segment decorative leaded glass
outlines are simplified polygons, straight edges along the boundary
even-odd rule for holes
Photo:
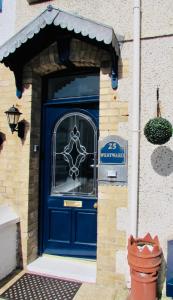
[[[97,148],[96,150],[97,142],[97,132],[96,127],[91,118],[81,113],[75,112],[66,115],[56,123],[53,135],[53,171],[52,190],[52,194],[71,194],[92,195],[96,195],[96,172]]]

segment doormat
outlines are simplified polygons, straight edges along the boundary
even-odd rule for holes
[[[82,283],[76,282],[63,280],[61,279],[57,279],[49,277],[26,273],[1,295],[2,299],[15,300],[72,300],[79,289]]]

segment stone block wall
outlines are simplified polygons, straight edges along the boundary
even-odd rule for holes
[[[0,67],[0,97],[1,101],[0,114],[0,130],[5,136],[5,140],[1,148],[0,159],[1,170],[0,175],[0,203],[8,203],[13,207],[20,218],[19,235],[22,249],[18,250],[21,256],[18,260],[23,261],[24,267],[38,256],[38,216],[39,212],[38,208],[39,202],[39,151],[35,153],[34,150],[34,145],[38,145],[40,148],[40,130],[41,108],[41,77],[31,72],[30,70],[25,72],[24,83],[25,89],[21,100],[18,100],[15,95],[16,91],[13,73],[2,65]],[[9,109],[12,105],[16,106],[22,114],[20,120],[25,120],[25,139],[21,141],[16,132],[12,134],[8,125],[6,116],[4,112]]]
[[[39,208],[40,190],[40,182],[39,184],[40,176],[40,163],[41,147],[40,143],[41,133],[41,115],[42,111],[41,102],[41,97],[42,93],[41,88],[42,88],[41,77],[34,73],[33,72],[32,79],[32,95],[31,118],[31,122],[30,147],[30,153],[29,170],[30,168],[29,177],[29,182],[28,217],[28,245],[27,243],[28,251],[27,257],[28,262],[30,262],[37,258],[38,254],[39,228],[39,214],[40,206]],[[38,149],[36,151],[35,145]],[[29,79],[27,77],[27,82]]]
[[[127,209],[128,199],[127,186],[117,186],[110,183],[105,184],[99,183],[98,188],[98,226],[97,271],[97,283],[112,286],[118,281],[122,282],[125,278],[123,272],[117,269],[118,260],[119,260],[118,254],[121,253],[124,255],[124,250],[126,246],[126,241],[127,239],[125,226],[123,229],[118,227],[118,218],[117,220],[118,209],[123,208]],[[110,135],[119,135],[123,138],[126,138],[127,134],[124,137],[119,129],[121,124],[128,124],[128,101],[121,101],[121,100],[117,92],[112,89],[111,85],[111,81],[108,70],[101,69],[100,76],[100,97],[99,120],[99,128],[100,134],[99,139],[101,140]],[[124,69],[124,73],[127,73],[127,60],[118,67]]]
[[[13,207],[20,218],[20,224],[23,258],[24,264],[26,264],[27,258],[28,225],[28,214],[29,180],[29,160],[30,138],[30,131],[29,129],[26,135],[25,140],[21,141],[16,132],[12,134],[8,124],[6,116],[4,112],[14,105],[22,112],[21,119],[27,120],[30,128],[30,121],[31,113],[30,115],[31,99],[31,88],[26,92],[22,100],[17,100],[15,93],[15,85],[13,73],[2,65],[0,65],[0,97],[1,101],[0,112],[0,130],[5,136],[5,140],[1,148],[0,159],[1,170],[0,175],[0,203],[7,203]]]
[[[115,281],[124,281],[124,275],[118,272],[116,264],[117,252],[119,251],[123,251],[126,246],[126,232],[118,230],[117,225],[117,209],[121,207],[127,207],[127,187],[114,186],[110,185],[99,185],[98,204],[98,233],[97,268],[97,283],[102,284],[113,286],[115,283]]]

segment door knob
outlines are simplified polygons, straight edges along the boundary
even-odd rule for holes
[[[96,201],[93,206],[94,209],[95,207],[95,210],[98,206]]]

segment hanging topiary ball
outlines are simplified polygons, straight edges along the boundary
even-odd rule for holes
[[[144,134],[149,142],[153,144],[157,144],[160,145],[164,144],[169,141],[172,136],[172,127],[171,123],[167,120],[161,117],[157,117],[148,121],[144,128]]]

